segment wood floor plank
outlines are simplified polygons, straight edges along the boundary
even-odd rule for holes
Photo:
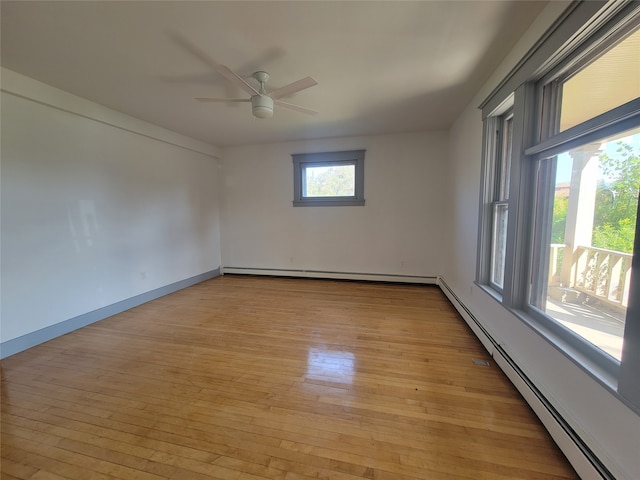
[[[1,467],[2,478],[8,478],[29,479],[33,477],[39,470],[35,466],[26,465],[21,462],[16,462],[8,458],[2,458]]]
[[[438,288],[428,286],[262,277],[223,276],[166,296],[2,360],[2,444],[0,472],[1,479],[144,479],[263,479],[308,480],[313,478],[391,480],[406,479],[543,480],[579,478],[521,397],[496,366],[477,366],[472,359],[492,360]]]

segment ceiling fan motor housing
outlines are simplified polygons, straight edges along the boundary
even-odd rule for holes
[[[272,98],[267,95],[256,95],[251,97],[252,111],[253,115],[258,118],[269,118],[273,116],[273,112],[274,102]]]

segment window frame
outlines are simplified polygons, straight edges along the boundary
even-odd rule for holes
[[[545,77],[535,84],[539,104],[545,103],[547,115],[541,115],[539,126],[542,140],[526,149],[524,153],[526,162],[531,162],[544,180],[535,183],[546,182],[545,187],[550,187],[556,173],[557,155],[605,138],[640,126],[640,97],[634,100],[591,118],[562,132],[552,133],[559,123],[562,83],[596,58],[603,49],[598,45],[592,55],[588,55],[570,71],[570,75],[563,73],[551,78]],[[547,276],[545,271],[536,271],[536,253],[543,258],[548,258],[548,246],[545,240],[547,236],[544,229],[550,225],[545,225],[541,231],[534,234],[530,240],[532,257],[529,269],[529,276],[531,280],[523,307],[526,315],[561,339],[609,378],[619,379],[620,363],[599,348],[564,326],[533,304],[531,296],[546,296],[545,286],[535,285],[536,280]],[[544,211],[553,205],[553,199],[542,198],[549,193],[544,187],[542,192],[538,190],[531,200],[531,217],[533,221],[541,220],[539,215],[545,215]],[[615,35],[616,41],[622,41],[625,35]],[[539,206],[544,213],[536,214]],[[624,342],[630,341],[624,334]],[[608,46],[614,43],[608,40]],[[530,177],[529,182],[536,181]],[[539,224],[545,224],[543,219]],[[540,289],[537,294],[535,288]],[[544,100],[550,97],[551,101]]]
[[[500,286],[491,281],[492,277],[493,243],[494,227],[494,204],[500,188],[499,183],[500,173],[500,158],[502,146],[502,136],[503,118],[507,115],[513,115],[514,96],[510,95],[500,106],[484,119],[483,128],[483,149],[481,177],[480,206],[479,238],[476,271],[476,283],[490,286],[492,292],[496,297],[501,298],[503,290]],[[512,159],[513,157],[513,143],[512,145]]]
[[[640,318],[632,320],[630,301],[624,335],[624,343],[635,347],[628,349],[623,346],[622,361],[618,361],[530,304],[531,284],[534,255],[542,255],[540,248],[541,237],[535,238],[534,218],[537,196],[549,193],[535,191],[537,175],[542,175],[544,179],[555,178],[555,160],[547,162],[542,171],[543,160],[576,147],[640,125],[640,98],[627,103],[557,134],[561,96],[559,83],[575,74],[612,45],[619,42],[640,24],[640,6],[636,4],[590,3],[575,3],[522,61],[482,104],[484,128],[483,158],[476,283],[518,318],[533,329],[632,408],[640,412],[640,388],[631,381],[640,375],[640,366],[637,361],[640,356]],[[514,115],[512,156],[504,282],[502,290],[490,281],[491,235],[493,225],[492,196],[495,191],[496,117],[506,112],[505,104],[512,105]],[[640,272],[635,269],[631,282],[630,298],[640,291]],[[632,265],[638,265],[640,228],[640,221],[636,225],[636,246]],[[632,308],[638,311],[640,300],[636,300]]]
[[[494,157],[493,182],[493,198],[491,204],[491,227],[489,277],[489,284],[498,292],[502,294],[504,286],[506,252],[502,264],[502,285],[496,283],[494,273],[497,229],[498,225],[497,210],[501,208],[506,208],[506,221],[508,226],[510,170],[513,153],[513,123],[514,119],[513,108],[509,108],[507,111],[496,117],[496,144],[493,153]],[[507,229],[505,224],[504,236],[505,250],[506,246]]]
[[[364,167],[365,149],[359,150],[292,154],[294,187],[293,207],[322,206],[365,206],[364,191]],[[354,196],[315,197],[303,196],[306,169],[316,167],[339,166],[354,165],[355,169],[354,188]]]

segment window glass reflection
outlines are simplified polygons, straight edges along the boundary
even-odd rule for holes
[[[307,377],[311,379],[351,384],[354,376],[355,360],[354,354],[350,352],[336,351],[327,350],[319,348],[310,348],[308,355],[308,362]]]

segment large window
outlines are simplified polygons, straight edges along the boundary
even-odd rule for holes
[[[631,280],[631,268],[640,182],[640,116],[628,115],[639,108],[640,94],[640,29],[619,35],[615,42],[590,46],[589,52],[574,65],[561,65],[537,83],[537,100],[543,106],[539,119],[541,141],[528,150],[535,165],[534,191],[532,278],[528,302],[534,315],[539,314],[568,330],[600,355],[599,363],[614,372],[621,359]]]
[[[298,154],[292,155],[294,167],[294,206],[364,206],[364,150]]]
[[[533,53],[514,75],[510,92],[508,79],[484,105],[485,136],[483,202],[481,211],[478,281],[504,305],[588,370],[640,409],[640,389],[629,386],[640,373],[638,351],[640,318],[634,311],[640,277],[632,266],[640,252],[634,250],[638,235],[637,211],[640,192],[640,5],[611,2],[610,9],[578,36],[569,22],[550,35],[542,45],[546,58]],[[505,103],[513,106],[511,112],[504,113]],[[594,8],[589,4],[578,6],[576,10]],[[549,48],[556,41],[555,53]]]
[[[538,252],[532,266],[534,277],[529,300],[531,305],[616,360],[621,360],[624,333],[630,290],[631,268],[640,182],[640,127],[614,135],[586,143],[540,161],[536,189],[540,193],[535,204],[536,227],[534,251]]]

